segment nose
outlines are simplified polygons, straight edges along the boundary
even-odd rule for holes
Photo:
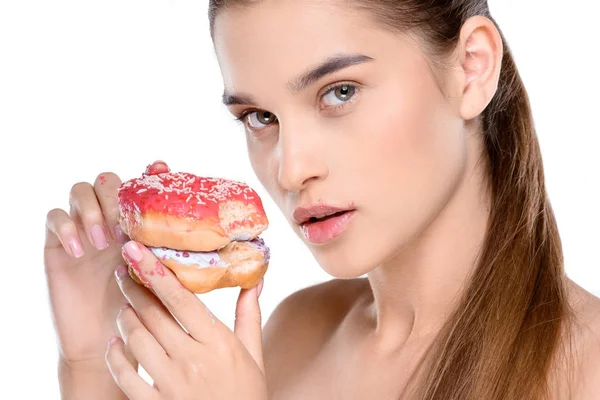
[[[328,174],[328,170],[325,157],[324,144],[320,141],[316,131],[305,125],[290,126],[289,124],[284,127],[280,125],[279,139],[278,143],[279,149],[279,161],[278,180],[280,185],[284,190],[292,192],[297,192],[305,189],[309,182],[324,179]]]

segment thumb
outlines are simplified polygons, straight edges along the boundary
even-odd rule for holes
[[[255,361],[264,374],[264,368],[262,348],[262,331],[261,312],[258,300],[264,281],[262,279],[255,288],[241,290],[237,301],[234,330],[235,334],[244,345]]]

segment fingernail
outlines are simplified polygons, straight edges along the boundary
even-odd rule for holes
[[[130,303],[128,303],[124,304],[121,308],[121,310],[125,310],[124,309],[132,307]]]
[[[258,284],[256,288],[257,292],[257,298],[261,296],[260,295],[262,291],[264,284],[264,279],[261,279],[261,280]]]
[[[141,250],[135,241],[130,241],[125,244],[124,248],[127,255],[130,258],[134,261],[141,261],[143,257]]]
[[[73,237],[69,241],[69,247],[72,254],[75,258],[79,258],[83,256],[84,252],[81,244],[78,239],[77,239]]]
[[[124,265],[119,265],[115,270],[115,274],[117,278],[118,279],[120,280],[124,278],[128,273],[128,267]]]
[[[129,240],[128,236],[124,233],[120,225],[118,223],[115,227],[115,237],[117,241],[119,244],[123,244],[127,242]]]
[[[100,250],[104,249],[108,247],[108,242],[102,226],[100,225],[94,225],[91,229],[91,236],[95,247],[99,250]]]
[[[108,347],[109,347],[116,343],[119,339],[119,337],[117,336],[113,336],[109,339],[108,343]]]

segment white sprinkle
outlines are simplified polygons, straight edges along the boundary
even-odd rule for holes
[[[140,178],[134,179],[124,183],[123,187],[132,188],[139,194],[149,190],[160,195],[165,193],[165,199],[169,199],[168,194],[173,193],[179,196],[186,196],[185,202],[187,203],[194,199],[196,204],[206,204],[205,201],[209,201],[216,203],[222,201],[226,201],[233,196],[239,196],[243,195],[246,200],[254,199],[255,192],[243,182],[216,178],[198,177],[192,174],[180,172],[178,173],[163,173],[156,175],[144,175]],[[195,181],[199,181],[200,188],[194,187]]]

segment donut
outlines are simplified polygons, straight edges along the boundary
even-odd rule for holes
[[[142,176],[123,182],[118,190],[119,221],[122,231],[132,239],[146,245],[165,266],[173,271],[184,286],[195,293],[205,293],[218,288],[239,286],[243,288],[253,288],[262,278],[266,272],[270,257],[270,250],[259,236],[268,226],[268,220],[259,195],[244,183],[221,178],[202,177],[186,172],[172,172],[165,162],[157,161],[147,166]],[[129,273],[137,283],[147,285],[130,265]]]
[[[267,228],[268,222],[261,200],[256,192],[243,183],[219,178],[207,178],[184,172],[172,173],[164,162],[158,161],[148,166],[142,177],[125,181],[118,190],[118,199],[121,225],[124,233],[148,246],[161,247],[193,251],[211,251],[224,246],[233,241],[242,241],[254,239]]]
[[[235,241],[214,252],[183,252],[165,248],[151,248],[152,252],[160,259],[162,263],[174,272],[183,285],[193,292],[198,293],[205,293],[217,288],[239,286],[243,288],[250,288],[256,286],[265,273],[269,262],[269,250],[260,237],[246,242],[239,242]]]

